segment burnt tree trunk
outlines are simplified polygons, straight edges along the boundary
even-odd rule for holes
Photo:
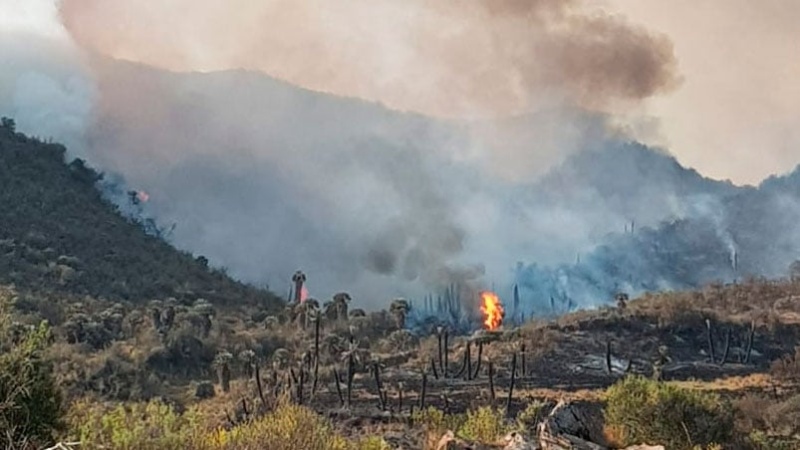
[[[263,390],[262,380],[261,377],[259,363],[256,361],[254,365],[255,375],[257,387],[258,394],[263,406],[266,412],[268,407]]]
[[[464,357],[462,359],[462,363],[461,367],[458,371],[454,376],[456,378],[460,378],[466,372],[468,364],[469,352],[469,345],[468,343],[464,353]]]
[[[755,329],[755,321],[751,321],[751,325],[748,337],[746,352],[744,362],[745,364],[749,364],[750,359],[753,345]]]
[[[438,354],[438,358],[439,370],[443,370],[444,366],[443,359],[443,333],[438,331],[437,332]],[[438,379],[438,375],[436,375],[437,380]],[[434,371],[435,373],[435,369],[434,367]]]
[[[513,392],[515,384],[516,376],[517,360],[517,356],[516,351],[512,357],[510,385],[506,405],[506,415],[508,416],[510,413],[513,396]]]
[[[402,414],[403,404],[403,388],[401,385],[398,389],[398,413]]]
[[[726,333],[726,336],[723,353],[722,357],[719,363],[720,366],[723,366],[726,362],[728,358],[729,354],[730,344],[731,334],[731,330],[729,327]]]
[[[419,409],[422,410],[425,408],[425,401],[427,386],[427,374],[423,373],[422,375],[422,379],[421,390],[419,400]]]
[[[379,398],[379,405],[382,411],[386,411],[386,399],[384,395],[384,392],[380,377],[380,368],[378,363],[373,363],[373,371]]]
[[[437,373],[437,368],[435,362],[433,358],[431,358],[431,368],[435,379],[438,380],[439,378],[438,371]]]
[[[345,406],[345,403],[343,394],[341,390],[341,379],[339,374],[335,367],[333,370],[334,374],[335,383],[337,392],[340,402],[340,406],[343,407]]]
[[[354,359],[351,351],[348,357],[347,368],[347,391],[346,406],[348,409],[351,407],[352,395],[352,385],[354,374]]]
[[[489,380],[490,392],[490,396],[493,402],[496,399],[494,385],[494,373],[493,364],[490,360],[488,363],[488,372]]]
[[[713,336],[713,328],[710,320],[706,318],[707,334],[707,338],[710,356],[711,363],[715,363],[716,360],[714,343]]]
[[[482,359],[483,343],[479,341],[478,346],[478,350],[476,366],[473,375],[472,374],[472,379],[477,379],[479,375],[479,372],[481,368]]]
[[[471,345],[468,341],[466,348],[466,364],[467,362],[466,371],[466,380],[468,381],[472,379],[472,372],[471,349]]]
[[[299,379],[297,385],[297,392],[296,396],[298,405],[302,405],[303,401],[305,377],[306,372],[301,365],[299,372]]]
[[[320,332],[321,314],[317,314],[315,326],[315,335],[314,358],[313,378],[312,389],[312,396],[316,395],[318,383],[319,359],[320,336]]]
[[[449,338],[449,334],[447,330],[444,332],[443,345],[444,345],[443,352],[443,359],[442,378],[445,379],[449,378],[448,371],[448,357],[449,359],[448,350],[449,344],[448,342]]]

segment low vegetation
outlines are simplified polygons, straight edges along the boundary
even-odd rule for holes
[[[656,382],[640,376],[630,376],[610,387],[607,392],[605,414],[606,426],[618,433],[620,444],[629,445],[644,442],[655,442],[660,443],[671,449],[691,449],[696,444],[730,444],[733,438],[733,408],[716,394],[680,388],[669,384]]]

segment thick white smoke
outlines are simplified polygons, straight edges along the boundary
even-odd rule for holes
[[[80,154],[85,148],[84,136],[86,130],[93,119],[92,108],[97,96],[92,74],[82,62],[79,50],[60,40],[54,40],[35,35],[0,31],[0,61],[4,62],[0,73],[0,115],[13,117],[21,130],[44,139],[57,139],[67,145],[76,154]]]

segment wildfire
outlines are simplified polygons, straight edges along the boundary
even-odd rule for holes
[[[302,303],[306,301],[308,299],[309,295],[308,291],[305,286],[303,286],[301,287],[300,296],[300,302]]]
[[[498,296],[491,292],[486,291],[481,293],[482,304],[480,308],[485,317],[484,324],[488,330],[494,330],[501,326],[504,318],[504,310],[501,302]]]
[[[144,203],[149,201],[150,197],[148,193],[144,191],[139,191],[135,193],[137,198],[140,202]]]

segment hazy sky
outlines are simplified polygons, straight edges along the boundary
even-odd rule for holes
[[[800,25],[800,2],[793,0],[609,0],[604,3],[651,29],[666,33],[672,41],[684,80],[682,86],[671,94],[651,100],[649,112],[660,120],[661,133],[669,148],[682,162],[713,178],[729,178],[737,182],[756,183],[770,174],[790,171],[800,162]]]
[[[672,41],[682,82],[676,89],[648,100],[636,112],[647,119],[642,121],[645,125],[637,135],[647,142],[665,145],[684,163],[713,178],[728,178],[739,183],[756,183],[770,174],[788,172],[800,161],[800,127],[796,126],[800,117],[800,22],[800,2],[793,0],[669,0],[590,0],[591,6],[618,13],[651,31],[664,33]],[[54,0],[0,0],[0,31],[29,31],[65,40],[67,35],[57,22]]]

